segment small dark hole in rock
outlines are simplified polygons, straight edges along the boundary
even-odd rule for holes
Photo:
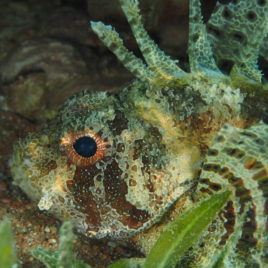
[[[224,18],[228,19],[231,18],[232,13],[231,12],[229,9],[226,8],[224,9],[222,14]]]
[[[225,73],[229,74],[234,64],[234,62],[230,60],[223,60],[219,62],[219,66],[220,70],[221,70]]]
[[[251,21],[255,21],[257,19],[257,15],[253,12],[251,11],[247,13],[247,19]]]
[[[264,6],[266,4],[266,0],[258,0],[258,2],[257,2],[260,6]]]
[[[200,242],[199,247],[203,248],[205,245],[205,243],[201,243]]]
[[[198,40],[199,36],[198,34],[194,34],[192,38],[193,42],[196,42]]]
[[[234,40],[239,41],[237,42],[244,43],[245,41],[245,37],[242,33],[238,32],[235,32],[233,35]]]
[[[209,25],[207,29],[209,33],[213,34],[214,36],[219,37],[221,36],[221,31],[213,26],[211,25]]]

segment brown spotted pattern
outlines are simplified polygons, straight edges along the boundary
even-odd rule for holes
[[[181,69],[174,60],[164,54],[149,37],[142,24],[137,0],[120,0],[122,8],[130,24],[146,64],[126,48],[115,30],[99,22],[91,22],[92,29],[136,78],[117,94],[84,91],[67,100],[58,114],[47,127],[20,140],[15,146],[10,165],[15,183],[33,199],[41,210],[46,210],[62,220],[71,219],[79,232],[88,237],[126,240],[133,236],[143,253],[148,251],[158,237],[168,216],[165,211],[176,217],[185,210],[192,208],[198,202],[217,192],[228,190],[232,191],[231,198],[200,239],[186,254],[190,267],[214,267],[220,265],[216,260],[220,259],[224,267],[261,267],[267,262],[267,238],[268,126],[259,121],[265,116],[249,119],[249,115],[255,114],[255,107],[243,108],[253,104],[247,104],[248,92],[258,91],[259,97],[266,89],[261,83],[261,74],[257,68],[257,51],[264,38],[265,23],[255,24],[242,19],[249,41],[258,33],[258,38],[243,50],[240,59],[230,54],[235,63],[230,76],[223,74],[216,63],[211,45],[201,14],[200,1],[190,0],[189,55],[189,73]],[[261,16],[258,20],[265,22],[267,11],[266,0],[260,8],[259,1],[238,1],[227,6],[239,15],[238,8],[247,13],[247,8],[255,9]],[[84,135],[91,138],[96,142],[96,152],[89,157],[80,155],[73,144]],[[236,20],[229,20],[227,29],[240,27]],[[247,62],[249,53],[253,55],[248,68],[241,60]],[[224,50],[231,47],[224,44]]]
[[[190,190],[193,184],[190,179],[194,177],[198,167],[198,161],[199,151],[194,144],[189,146],[189,138],[181,139],[178,147],[168,147],[176,132],[169,133],[169,125],[161,125],[163,114],[159,111],[160,122],[152,118],[143,119],[134,111],[117,102],[118,95],[109,95],[103,92],[89,93],[84,92],[67,101],[57,120],[62,123],[55,131],[48,129],[32,135],[19,143],[17,148],[19,165],[23,167],[23,173],[18,175],[18,182],[22,188],[31,189],[33,199],[37,200],[40,209],[49,210],[60,218],[69,218],[73,219],[79,231],[90,237],[103,238],[101,237],[121,238],[130,236],[139,231],[152,225],[180,195]],[[97,147],[95,155],[87,158],[78,155],[73,146],[74,141],[84,136],[89,136],[95,140]],[[87,112],[81,109],[80,105],[88,107]],[[40,173],[40,166],[47,171]],[[21,183],[21,177],[29,178]],[[162,138],[166,132],[168,140]],[[27,168],[27,165],[33,166],[31,170]],[[47,162],[48,157],[51,161]]]

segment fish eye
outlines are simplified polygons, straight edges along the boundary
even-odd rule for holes
[[[88,158],[89,157],[94,156],[97,150],[97,145],[94,139],[88,136],[78,138],[73,144],[73,147],[74,149],[80,156]]]
[[[60,149],[63,154],[67,156],[67,160],[72,163],[79,167],[84,167],[82,168],[88,167],[94,164],[105,157],[107,155],[108,149],[110,146],[107,140],[102,139],[99,134],[95,133],[91,130],[86,130],[82,131],[72,131],[68,132],[62,137],[60,145]]]

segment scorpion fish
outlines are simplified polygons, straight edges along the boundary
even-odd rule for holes
[[[91,22],[92,29],[103,42],[136,78],[117,93],[84,91],[68,99],[47,127],[16,142],[10,164],[14,181],[32,200],[36,201],[40,210],[45,210],[62,220],[72,219],[77,230],[85,236],[96,239],[126,240],[133,239],[139,246],[141,251],[148,252],[149,237],[158,232],[156,227],[167,212],[178,214],[213,194],[228,189],[232,193],[230,199],[197,243],[186,253],[184,267],[212,267],[215,262],[215,257],[222,253],[223,262],[226,267],[264,267],[267,263],[268,130],[267,119],[267,84],[258,65],[259,56],[268,57],[265,43],[268,30],[268,4],[266,0],[239,0],[226,4],[218,3],[206,25],[203,21],[199,0],[190,0],[189,5],[189,36],[188,49],[189,65],[188,70],[182,69],[177,61],[166,55],[149,36],[143,25],[137,0],[119,0],[144,59],[137,57],[125,47],[117,32],[111,27],[99,22]],[[219,66],[225,61],[232,62],[228,72]]]

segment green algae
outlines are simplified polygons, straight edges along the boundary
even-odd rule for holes
[[[196,207],[190,209],[181,216],[177,218],[169,224],[152,249],[148,256],[144,265],[144,268],[150,268],[155,267],[164,268],[173,267],[184,254],[200,237],[203,231],[205,231],[220,210],[226,203],[230,196],[230,191],[225,191],[225,192],[211,196],[210,198],[202,202]]]

